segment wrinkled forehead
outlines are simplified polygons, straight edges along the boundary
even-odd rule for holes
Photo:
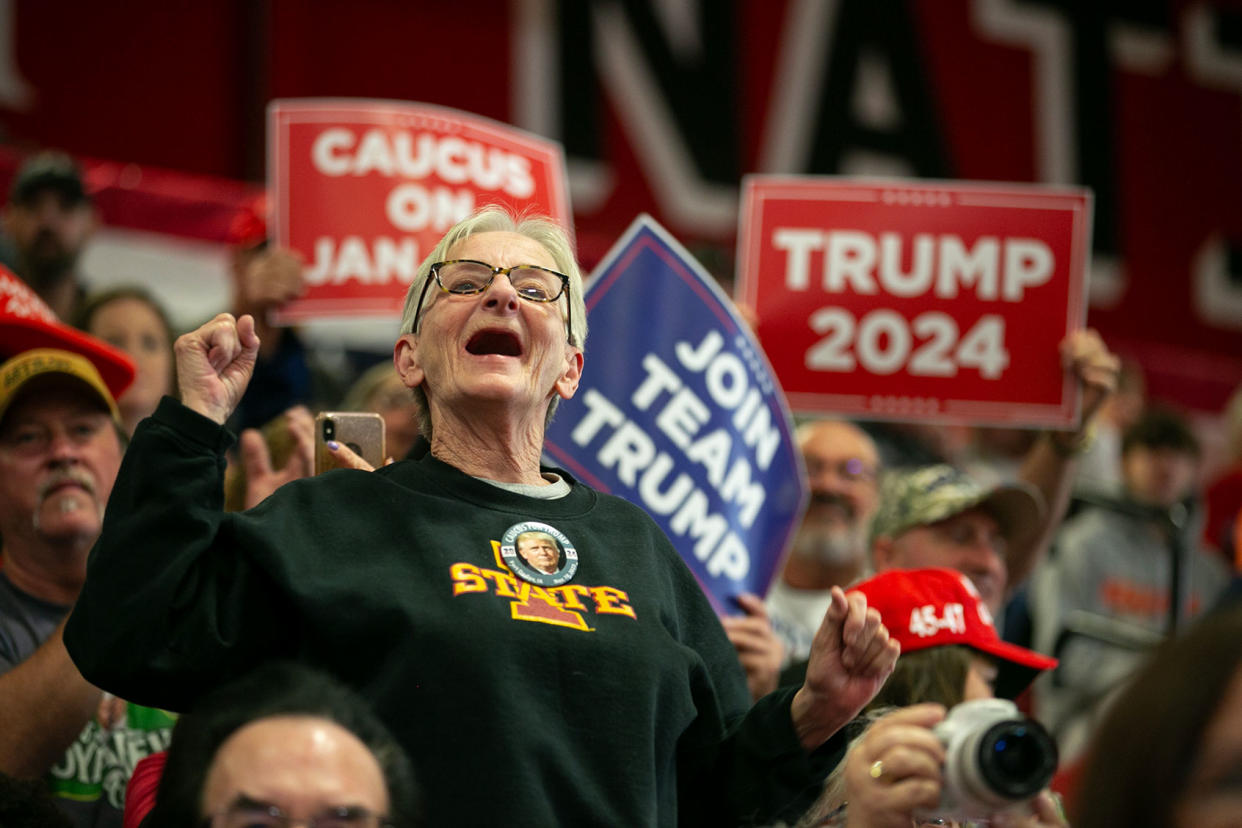
[[[447,252],[446,259],[473,259],[499,267],[509,267],[521,264],[534,264],[554,270],[560,269],[550,253],[542,244],[524,235],[507,231],[489,231],[471,235],[455,243]]]

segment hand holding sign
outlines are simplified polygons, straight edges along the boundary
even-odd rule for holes
[[[236,309],[238,313],[262,314],[269,308],[278,307],[300,296],[304,290],[303,259],[297,252],[286,248],[275,247],[266,249],[238,263]]]
[[[876,610],[867,608],[866,596],[857,592],[846,593],[834,586],[832,590],[832,602],[813,641],[805,681],[794,697],[791,707],[791,717],[803,747],[809,751],[815,749],[849,721],[874,697],[893,670],[900,652],[900,644],[891,639]]]
[[[1093,328],[1071,332],[1061,344],[1061,354],[1063,363],[1074,375],[1083,388],[1081,425],[1084,429],[1106,400],[1116,391],[1120,368],[1120,360],[1107,347],[1097,332]]]

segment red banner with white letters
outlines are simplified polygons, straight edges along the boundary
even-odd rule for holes
[[[564,158],[560,144],[482,117],[443,107],[414,103],[320,99],[276,100],[269,107],[269,187],[273,197],[273,239],[304,256],[306,293],[282,309],[281,320],[351,316],[389,316],[399,314],[406,290],[422,260],[448,228],[487,203],[500,203],[517,210],[549,215],[573,232]]]
[[[1085,277],[1091,230],[1091,194],[1086,189],[905,180],[884,181],[826,177],[750,176],[745,180],[739,230],[739,297],[757,312],[759,338],[795,412],[838,413],[853,417],[1025,426],[1072,426],[1078,419],[1078,387],[1063,372],[1057,347],[1066,334],[1083,326],[1086,312]]]

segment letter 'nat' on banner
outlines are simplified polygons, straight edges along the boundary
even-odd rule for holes
[[[831,177],[748,176],[744,181],[739,230],[737,295],[757,313],[757,334],[795,413],[835,413],[851,417],[1041,427],[1073,427],[1078,419],[1079,389],[1062,369],[1058,347],[1067,334],[1084,326],[1092,199],[1086,189],[919,180],[867,180]]]

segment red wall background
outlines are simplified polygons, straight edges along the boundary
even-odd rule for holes
[[[1143,363],[1153,395],[1214,412],[1242,379],[1242,6],[1236,2],[1074,2],[1070,0],[741,0],[661,3],[654,0],[348,0],[221,0],[209,4],[144,0],[115,4],[41,0],[8,0],[8,21],[0,19],[0,167],[7,172],[28,149],[52,145],[88,158],[107,222],[208,238],[225,238],[230,217],[259,193],[264,174],[264,106],[274,97],[333,96],[393,98],[443,104],[506,121],[565,141],[574,183],[577,228],[585,264],[592,264],[639,211],[652,213],[724,279],[731,277],[736,220],[727,210],[741,176],[752,171],[825,174],[888,170],[929,177],[1087,184],[1097,193],[1095,260],[1117,274],[1109,302],[1093,304],[1089,318],[1115,349]],[[771,166],[764,143],[782,134],[801,134],[803,151]],[[813,59],[792,73],[782,68],[801,38]],[[782,109],[778,102],[787,94],[804,95],[800,107]]]

